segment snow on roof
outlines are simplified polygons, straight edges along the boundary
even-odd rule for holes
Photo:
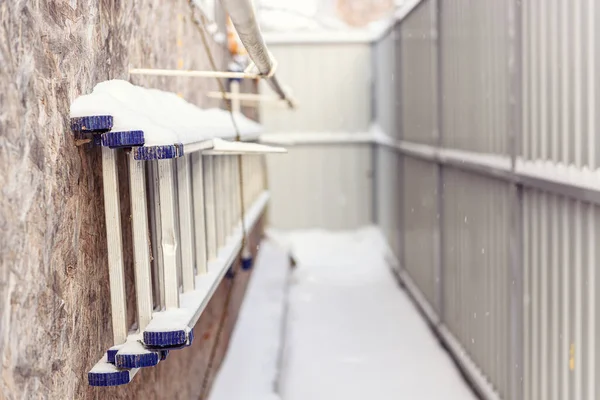
[[[333,1],[313,0],[257,0],[255,4],[260,25],[267,43],[321,43],[334,42],[338,43],[359,42],[367,43],[377,40],[386,34],[398,19],[400,19],[416,6],[422,0],[394,0],[395,11],[376,20],[363,27],[353,27],[343,21],[337,14]]]
[[[112,80],[102,82],[96,85],[91,94],[81,96],[75,99],[71,105],[71,118],[98,115],[112,115],[114,120],[112,132],[140,130],[144,132],[145,146],[153,146],[168,145],[179,143],[184,144],[193,143],[212,138],[233,138],[236,134],[229,112],[221,109],[202,109],[186,101],[173,93],[159,90],[140,87],[123,80]],[[247,118],[240,113],[236,113],[234,117],[242,135],[246,136],[259,134],[262,130],[261,125]]]
[[[318,0],[261,0],[256,2],[258,16],[262,29],[266,32],[299,31],[304,30],[317,31],[328,30],[347,29],[350,27],[336,16],[326,2]]]

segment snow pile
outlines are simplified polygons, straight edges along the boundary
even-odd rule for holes
[[[286,400],[323,399],[425,399],[430,400],[475,399],[473,394],[408,297],[397,285],[384,259],[387,248],[386,241],[378,229],[373,227],[355,231],[334,233],[315,230],[292,233],[288,239],[297,265],[290,291],[288,323],[281,397]]]
[[[366,32],[381,29],[381,24],[389,25],[389,20],[392,13],[385,15],[362,28],[357,28],[350,25],[340,18],[335,2],[331,1],[315,0],[260,0],[256,2],[257,13],[261,28],[266,32],[305,32],[310,31],[314,32],[343,31]],[[404,3],[395,3],[395,7],[400,7]]]
[[[112,115],[114,119],[113,131],[125,131],[140,130],[144,132],[145,146],[170,145],[178,143],[187,144],[217,137],[224,138],[232,138],[236,135],[229,112],[221,109],[202,109],[186,101],[173,93],[159,90],[140,87],[123,80],[111,80],[97,84],[91,94],[80,96],[71,104],[71,117],[78,117],[98,115]],[[259,124],[238,113],[234,117],[242,135],[256,135],[262,130]]]
[[[559,183],[564,185],[581,187],[590,190],[600,190],[600,168],[592,170],[586,165],[580,167],[572,163],[568,164],[551,160],[538,159],[532,160],[528,160],[522,157],[517,157],[515,168],[518,174],[530,177]]]
[[[278,42],[282,40],[291,42],[298,41],[352,41],[362,39],[368,41],[377,40],[394,25],[396,20],[401,20],[409,14],[422,0],[393,0],[392,5],[393,10],[387,12],[383,8],[378,12],[374,12],[370,17],[360,14],[350,13],[351,19],[361,25],[364,21],[360,19],[364,17],[372,21],[361,27],[353,26],[340,17],[339,4],[332,0],[255,0],[255,5],[259,22],[262,30],[264,31],[267,42]]]
[[[280,251],[278,256],[269,242],[262,247],[225,363],[218,377],[211,400],[240,399],[274,399],[279,397],[284,400],[386,399],[462,400],[475,398],[456,368],[408,297],[397,285],[384,260],[388,245],[377,228],[372,227],[350,232],[298,231],[285,234],[272,231],[270,236],[292,252],[297,264],[292,274],[281,368],[277,395],[272,389],[276,351],[281,344],[275,319],[285,316],[282,312],[283,265],[287,264]]]
[[[258,17],[262,29],[267,32],[321,30],[349,29],[347,25],[334,14],[332,6],[321,0],[260,0],[255,3],[256,5]]]
[[[255,265],[225,359],[215,381],[209,400],[229,400],[233,399],[256,400],[278,399],[276,392],[276,385],[282,334],[282,324],[284,317],[286,290],[289,268],[288,254],[270,241],[265,240],[261,245]]]

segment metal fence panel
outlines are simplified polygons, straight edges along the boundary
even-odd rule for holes
[[[445,324],[460,342],[473,361],[482,368],[483,372],[501,395],[508,393],[509,387],[508,357],[509,353],[509,276],[508,241],[510,219],[509,202],[509,187],[507,183],[452,169],[444,169],[443,210],[444,217],[443,226],[444,246],[442,255],[444,260],[444,290]]]
[[[399,259],[401,256],[401,247],[402,241],[401,232],[402,194],[401,155],[392,149],[381,146],[376,146],[374,158],[376,174],[374,207],[376,222],[381,229],[387,240],[394,255]]]
[[[597,287],[595,266],[596,260],[595,249],[600,210],[596,206],[559,196],[530,189],[525,192],[523,227],[525,231],[525,319],[525,398],[572,399],[596,399],[597,388],[596,365],[597,352],[595,348],[596,325],[595,292]]]
[[[442,326],[450,331],[477,368],[469,373],[483,375],[501,398],[544,399],[597,399],[600,382],[600,351],[595,349],[598,319],[595,294],[600,274],[596,274],[596,249],[600,217],[597,198],[599,141],[595,132],[600,111],[597,96],[600,86],[596,73],[596,58],[599,53],[600,7],[595,0],[509,0],[487,1],[459,0],[424,0],[396,27],[396,70],[402,78],[397,84],[400,124],[397,128],[405,144],[399,148],[404,155],[403,192],[405,251],[405,267],[431,305],[436,305],[433,281],[442,275]],[[431,273],[436,263],[415,248],[419,239],[435,254],[435,230],[442,228],[441,274]],[[433,179],[443,179],[441,201],[415,216],[412,211],[435,186]],[[516,163],[502,168],[495,157],[517,155]],[[445,158],[456,149],[466,162]],[[516,154],[510,144],[511,134],[516,134]],[[441,225],[431,221],[440,212],[442,217]],[[440,131],[441,142],[435,141],[435,132]],[[431,11],[438,9],[439,24]]]
[[[267,156],[268,180],[272,198],[269,209],[269,221],[274,228],[287,229],[323,228],[330,229],[353,229],[372,223],[373,198],[372,194],[373,182],[373,158],[371,144],[324,144],[289,146],[286,156]]]
[[[399,72],[402,81],[400,85],[401,95],[401,110],[403,139],[419,143],[434,144],[438,141],[437,120],[436,58],[435,53],[434,21],[435,1],[427,0],[419,5],[405,22],[401,24],[399,32],[399,48],[402,65]],[[404,63],[403,60],[412,60]]]
[[[508,8],[506,0],[488,1],[446,0],[441,2],[440,23],[442,103],[443,144],[448,147],[485,153],[508,154],[507,137],[509,72],[507,59],[510,42],[507,28]]]
[[[401,78],[395,75],[394,66],[395,49],[394,40],[394,33],[391,29],[381,40],[374,44],[373,51],[373,59],[374,63],[373,68],[373,76],[375,87],[374,96],[374,119],[384,132],[391,136],[395,131],[395,117],[394,113],[396,97],[395,92],[395,81]]]
[[[522,27],[523,119],[522,156],[527,159],[539,159],[575,165],[579,167],[586,166],[593,169],[597,167],[598,143],[595,132],[598,116],[597,96],[599,91],[596,73],[596,63],[600,26],[596,23],[600,6],[593,0],[570,0],[534,1],[523,1],[522,10]]]
[[[364,132],[368,131],[372,116],[371,103],[371,48],[369,43],[345,43],[303,44],[275,44],[269,47],[279,63],[278,74],[282,82],[299,82],[293,89],[293,95],[299,106],[295,110],[261,107],[261,120],[267,132]],[[265,86],[265,94],[271,90]]]
[[[435,247],[435,230],[438,216],[437,209],[437,170],[436,166],[426,162],[406,157],[404,161],[403,182],[403,194],[404,212],[403,216],[404,242],[404,266],[431,305],[439,314],[440,310],[436,306],[435,284],[436,280],[435,267],[435,252],[431,250]]]

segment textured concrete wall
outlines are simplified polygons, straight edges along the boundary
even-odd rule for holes
[[[0,364],[0,399],[71,398],[196,398],[226,288],[221,287],[196,328],[197,340],[192,348],[173,354],[156,368],[142,371],[130,385],[115,390],[88,388],[86,372],[112,343],[100,159],[100,151],[75,147],[68,126],[69,104],[80,94],[89,93],[97,82],[115,78],[128,79],[128,67],[184,68],[207,69],[208,65],[198,32],[190,21],[187,0],[0,0]],[[215,88],[213,80],[192,80],[180,78],[133,78],[134,83],[172,91],[199,105],[211,103],[203,94]],[[219,63],[224,66],[226,54],[218,45],[212,45]],[[127,201],[123,201],[124,217],[127,222]],[[129,255],[126,260],[131,271],[131,259]]]

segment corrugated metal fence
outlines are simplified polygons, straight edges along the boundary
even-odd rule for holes
[[[600,332],[596,292],[600,275],[596,270],[596,248],[600,234],[600,173],[596,170],[599,140],[595,138],[599,112],[597,66],[600,4],[593,0],[424,0],[395,26],[395,104],[391,105],[397,119],[395,132],[387,132],[398,139],[392,164],[401,166],[398,236],[379,210],[380,221],[400,261],[399,273],[440,334],[485,397],[509,399],[595,399],[600,397],[599,355],[595,341]],[[378,158],[390,158],[390,145],[380,146]]]

